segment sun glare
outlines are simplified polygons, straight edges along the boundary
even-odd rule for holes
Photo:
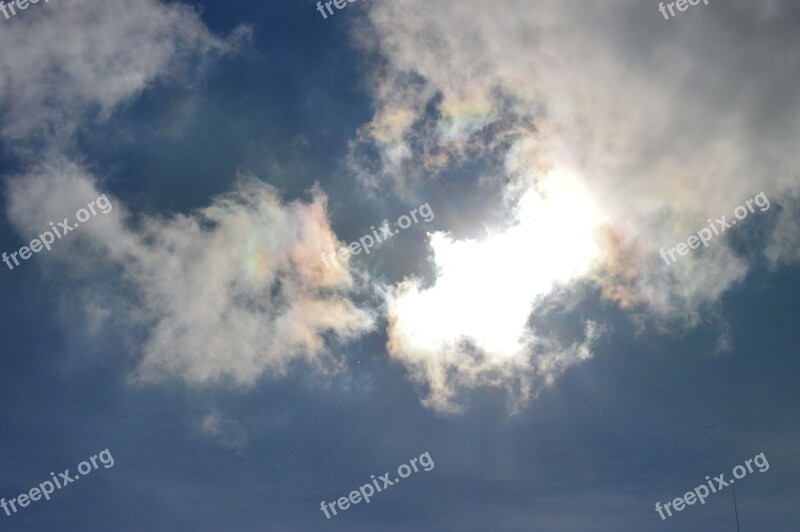
[[[446,233],[435,233],[431,240],[437,271],[437,278],[433,287],[421,290],[415,282],[407,283],[400,288],[394,309],[396,319],[394,333],[402,335],[405,345],[415,352],[446,352],[456,348],[461,339],[469,339],[490,357],[501,359],[525,353],[528,342],[527,323],[536,299],[549,293],[559,283],[564,283],[587,273],[599,253],[596,231],[602,222],[600,211],[582,181],[571,172],[555,169],[522,195],[516,209],[516,220],[504,231],[481,240],[456,240]]]

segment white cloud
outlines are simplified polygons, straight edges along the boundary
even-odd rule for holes
[[[67,2],[39,3],[3,22],[0,42],[0,105],[5,111],[1,132],[6,138],[18,140],[46,134],[52,142],[62,142],[86,118],[106,118],[119,106],[126,103],[159,80],[176,79],[194,65],[201,64],[209,57],[233,51],[249,30],[240,27],[227,39],[214,36],[202,22],[197,11],[180,3],[165,4],[155,0],[71,0]]]
[[[235,189],[196,212],[169,216],[131,215],[122,199],[109,196],[114,209],[108,215],[99,215],[56,242],[52,250],[34,256],[35,263],[59,278],[73,301],[69,321],[85,325],[93,336],[112,321],[137,355],[136,380],[149,381],[174,376],[196,385],[225,381],[248,386],[264,375],[282,375],[295,362],[304,362],[320,371],[338,370],[342,363],[329,354],[329,346],[373,328],[373,314],[356,306],[349,297],[357,288],[346,266],[336,262],[330,270],[323,267],[320,252],[332,253],[338,244],[326,217],[326,197],[316,189],[310,202],[283,203],[277,192],[253,178],[241,177]],[[24,239],[33,238],[100,195],[99,179],[67,153],[77,128],[95,118],[103,119],[158,81],[182,80],[210,57],[233,51],[250,30],[240,27],[228,38],[217,37],[203,24],[196,10],[178,3],[162,3],[155,0],[78,0],[62,3],[40,4],[4,23],[0,38],[0,104],[5,114],[1,133],[18,148],[26,169],[7,181],[7,216]]]
[[[798,189],[800,161],[795,140],[800,137],[800,83],[796,4],[780,0],[762,3],[728,2],[682,14],[680,20],[665,22],[654,5],[622,0],[595,2],[560,0],[441,1],[409,0],[370,5],[371,27],[361,30],[357,38],[386,59],[374,76],[375,117],[360,133],[380,149],[384,178],[409,195],[423,178],[465,159],[502,154],[505,163],[483,171],[482,180],[501,180],[511,209],[519,209],[521,198],[535,196],[553,172],[568,168],[576,174],[601,215],[590,221],[599,239],[599,251],[582,258],[575,279],[591,279],[624,308],[669,323],[695,324],[732,284],[746,276],[751,258],[736,255],[725,236],[669,267],[658,256],[659,248],[671,247],[761,191],[778,203]],[[401,284],[390,331],[391,354],[407,363],[416,377],[447,398],[457,390],[448,382],[493,371],[492,357],[471,360],[471,351],[455,348],[457,337],[480,338],[482,326],[509,312],[508,301],[534,310],[536,297],[549,292],[529,291],[526,276],[509,272],[509,263],[528,264],[529,249],[545,249],[541,263],[569,264],[576,247],[573,238],[564,238],[562,247],[548,245],[550,235],[534,235],[502,261],[480,256],[490,252],[492,236],[478,255],[468,254],[448,270],[442,263],[444,254],[477,244],[433,238],[432,246],[439,272],[431,288],[422,288],[415,282]],[[427,308],[403,303],[434,299],[451,283],[448,293],[458,294],[465,317],[458,334],[428,325],[416,314]],[[795,225],[785,218],[768,251],[772,263],[798,257],[788,236]],[[518,291],[503,301],[477,284],[517,286]],[[471,271],[466,261],[482,261],[487,266],[480,280],[453,273]],[[493,351],[519,352],[518,363],[543,356],[514,348]],[[414,341],[418,333],[437,330],[424,346]],[[575,220],[586,214],[580,207],[566,205]],[[515,231],[518,221],[511,218],[502,234]],[[518,311],[512,329],[518,332],[524,311]],[[564,230],[553,223],[556,236]]]
[[[408,1],[370,4],[371,27],[358,36],[386,59],[374,76],[375,116],[360,135],[380,148],[382,168],[372,184],[391,179],[400,194],[412,194],[420,180],[455,162],[489,153],[502,163],[485,170],[484,180],[501,180],[513,218],[485,242],[460,241],[440,232],[431,241],[438,276],[430,287],[411,278],[389,293],[389,350],[426,390],[426,404],[444,411],[458,410],[458,390],[485,385],[511,389],[514,404],[522,404],[569,366],[588,357],[602,327],[587,320],[582,340],[560,341],[530,327],[528,317],[553,293],[591,279],[625,309],[690,324],[748,271],[749,259],[733,253],[725,238],[667,268],[657,250],[674,244],[761,190],[777,203],[796,195],[800,157],[795,145],[800,132],[798,79],[797,35],[792,25],[798,11],[790,1],[732,2],[683,14],[682,19],[665,23],[654,6],[619,0],[591,3],[582,0]],[[118,272],[122,288],[136,297],[123,303],[94,292],[84,303],[93,332],[111,315],[124,315],[146,332],[137,376],[143,380],[175,375],[197,385],[225,380],[248,386],[262,375],[281,375],[297,360],[325,368],[330,343],[371,330],[375,316],[352,303],[353,277],[339,264],[326,271],[318,256],[337,247],[325,213],[325,195],[315,190],[312,201],[283,204],[273,190],[244,178],[235,190],[195,213],[162,217],[131,215],[116,197],[112,214],[97,218],[35,260],[58,265],[59,273],[86,279]],[[234,50],[245,28],[226,39],[211,34],[191,7],[148,0],[75,0],[39,5],[4,23],[0,38],[0,107],[4,112],[1,133],[7,141],[44,140],[44,154],[8,185],[8,216],[23,235],[37,236],[59,212],[65,217],[100,194],[95,175],[59,154],[85,120],[103,119],[159,81],[178,78],[208,57]],[[786,209],[766,252],[773,265],[796,260],[796,210]]]
[[[600,252],[597,229],[601,221],[599,210],[578,178],[563,170],[552,172],[540,181],[538,190],[530,189],[520,199],[515,212],[516,224],[501,233],[494,234],[482,241],[459,241],[444,233],[433,233],[431,241],[436,267],[436,279],[433,286],[425,287],[416,279],[405,280],[392,295],[389,306],[389,347],[391,355],[410,365],[416,380],[425,384],[425,369],[430,390],[426,403],[449,412],[458,408],[453,399],[458,384],[472,387],[482,384],[508,387],[512,392],[512,401],[523,402],[533,393],[531,381],[551,383],[555,375],[571,364],[590,355],[589,348],[595,339],[597,329],[593,323],[587,323],[586,341],[579,345],[565,346],[528,327],[529,317],[543,299],[559,287],[564,287],[586,275]]]
[[[241,453],[247,445],[248,439],[247,435],[238,423],[232,420],[223,418],[216,410],[212,411],[198,420],[197,425],[200,433],[216,442],[219,445],[225,448],[236,451]]]
[[[357,307],[347,296],[355,287],[350,273],[341,265],[326,269],[319,253],[331,253],[338,244],[326,218],[324,195],[314,190],[312,201],[283,204],[275,191],[254,179],[242,178],[235,190],[216,199],[210,206],[188,215],[130,217],[120,199],[108,196],[114,208],[108,215],[99,215],[58,241],[51,250],[34,256],[43,266],[51,262],[60,276],[68,275],[88,280],[104,275],[122,275],[115,292],[132,294],[122,305],[92,290],[92,308],[102,308],[107,316],[109,307],[146,331],[136,378],[150,380],[175,375],[194,385],[227,381],[250,386],[262,375],[283,375],[293,361],[303,361],[322,371],[337,366],[328,350],[330,343],[355,336],[373,328],[373,314]],[[87,170],[65,159],[50,160],[9,183],[8,216],[24,236],[32,238],[48,228],[53,215],[59,221],[101,194]],[[98,314],[90,316],[96,330]]]

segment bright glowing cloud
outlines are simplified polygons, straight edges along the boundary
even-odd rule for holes
[[[439,409],[450,410],[458,408],[451,400],[455,383],[474,385],[491,383],[497,372],[513,374],[515,370],[548,382],[552,376],[578,358],[568,346],[559,346],[557,359],[546,360],[554,354],[553,345],[545,352],[538,350],[544,341],[526,326],[536,303],[556,289],[587,274],[599,256],[598,238],[603,221],[600,211],[582,181],[567,169],[553,169],[524,193],[515,210],[515,225],[479,241],[459,241],[443,233],[432,234],[431,242],[436,268],[436,280],[432,287],[424,288],[418,280],[408,280],[399,286],[389,305],[389,348],[392,355],[416,368],[424,367],[428,370],[416,376],[430,388],[428,402]],[[530,390],[528,385],[524,394],[513,399],[524,401]]]
[[[504,163],[486,169],[480,179],[500,183],[518,217],[480,243],[436,235],[430,240],[438,275],[429,289],[412,280],[399,286],[391,306],[390,346],[392,355],[406,362],[417,380],[439,390],[445,404],[455,391],[459,373],[470,386],[482,381],[478,376],[503,357],[463,355],[457,344],[463,337],[479,348],[508,357],[526,351],[525,320],[553,284],[565,280],[593,281],[604,295],[638,318],[662,326],[695,324],[718,304],[720,296],[743,277],[768,242],[767,257],[772,265],[797,260],[792,233],[796,209],[779,210],[776,234],[744,253],[731,247],[727,236],[672,270],[658,264],[658,250],[762,190],[779,204],[797,196],[800,161],[795,141],[800,135],[800,94],[785,89],[800,82],[796,73],[786,79],[786,65],[800,62],[763,37],[779,30],[794,48],[800,39],[781,15],[793,9],[789,1],[775,0],[769,9],[746,2],[726,3],[724,13],[705,13],[684,25],[669,28],[645,6],[631,2],[576,2],[559,0],[434,2],[412,0],[370,6],[371,27],[361,31],[360,39],[385,57],[374,83],[375,117],[362,131],[362,143],[371,141],[381,154],[382,173],[374,173],[410,196],[424,178],[440,177],[467,160],[498,160],[505,153]],[[559,190],[544,191],[547,182],[566,168],[580,176],[581,187],[563,191],[575,201],[557,200]],[[717,16],[751,21],[744,36],[714,23]],[[559,247],[550,234],[525,221],[526,216],[553,221],[552,235],[566,235]],[[531,249],[546,250],[550,262],[530,260]],[[751,82],[742,83],[741,72],[758,65]],[[588,217],[592,244],[577,224]],[[493,375],[482,380],[495,385],[512,382]],[[550,211],[563,208],[570,212],[557,220]],[[519,250],[520,242],[528,239],[529,249]]]

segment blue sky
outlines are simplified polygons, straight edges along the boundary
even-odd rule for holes
[[[655,2],[373,0],[349,3],[324,20],[313,2],[57,0],[0,18],[0,178],[3,191],[0,251],[10,255],[94,200],[98,212],[11,270],[0,262],[2,361],[0,376],[0,495],[6,502],[108,448],[115,461],[8,515],[0,509],[0,530],[529,530],[545,531],[736,530],[730,487],[663,520],[654,509],[763,452],[770,467],[738,479],[736,495],[742,530],[795,530],[798,522],[797,315],[800,203],[798,58],[800,11],[791,0],[698,5],[664,21]],[[427,451],[435,464],[327,520],[319,503],[331,503]],[[761,193],[768,199],[708,243],[667,264],[659,255]],[[390,240],[326,266],[320,257],[361,239],[386,222],[397,232]],[[425,205],[433,215],[400,229],[395,222]]]

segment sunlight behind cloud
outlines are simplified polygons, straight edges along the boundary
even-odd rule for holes
[[[415,377],[431,387],[432,403],[446,409],[450,407],[449,398],[454,392],[449,381],[465,379],[467,385],[479,385],[487,374],[505,365],[517,367],[550,367],[552,372],[563,366],[557,363],[544,366],[529,360],[539,340],[527,324],[538,299],[551,293],[556,286],[565,284],[586,274],[600,255],[597,231],[604,222],[601,213],[581,179],[566,169],[558,168],[545,175],[522,195],[516,207],[514,225],[483,240],[457,240],[445,233],[433,233],[431,240],[437,276],[434,286],[423,288],[418,279],[410,279],[400,285],[390,302],[389,348],[392,355],[419,370],[426,368]],[[456,375],[444,377],[453,370]]]

